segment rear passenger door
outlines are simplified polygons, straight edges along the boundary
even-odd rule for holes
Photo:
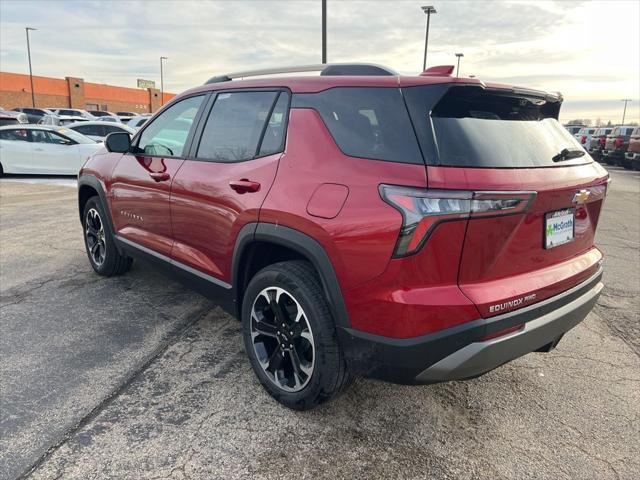
[[[279,159],[284,148],[290,97],[289,91],[275,89],[271,90],[219,92],[211,101],[207,111],[201,122],[189,156],[175,178],[171,193],[171,216],[175,243],[171,254],[174,260],[225,282],[230,282],[231,260],[236,238],[241,228],[248,223],[257,222],[260,208],[275,178]]]

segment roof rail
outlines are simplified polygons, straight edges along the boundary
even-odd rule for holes
[[[209,84],[230,81],[237,78],[251,77],[278,74],[291,73],[312,72],[319,71],[321,76],[335,76],[350,75],[373,76],[396,76],[399,74],[391,69],[380,65],[364,63],[335,63],[331,64],[317,64],[276,68],[270,68],[246,71],[234,72],[223,75],[211,77],[205,84]]]

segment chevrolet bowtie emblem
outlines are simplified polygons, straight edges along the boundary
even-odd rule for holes
[[[576,193],[575,194],[573,198],[573,203],[578,203],[576,204],[585,203],[589,197],[591,193],[589,190],[585,190],[583,189]]]

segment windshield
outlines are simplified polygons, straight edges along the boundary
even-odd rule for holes
[[[470,87],[451,87],[431,111],[431,124],[436,148],[438,165],[461,167],[512,168],[550,167],[591,162],[591,158],[585,155],[575,156],[572,151],[584,152],[579,142],[556,119],[560,106],[559,102],[502,91]],[[415,112],[420,109],[410,106],[410,111]],[[425,114],[429,111],[425,106],[422,110]],[[407,101],[415,101],[415,96]]]
[[[97,142],[73,130],[66,128],[56,130],[56,132],[69,138],[80,144],[93,144]]]

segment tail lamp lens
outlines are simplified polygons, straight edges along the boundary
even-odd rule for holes
[[[605,137],[601,137],[600,136],[599,141],[600,146],[604,147],[606,143],[606,139]]]
[[[581,138],[581,144],[585,144],[586,142],[587,137],[584,135],[582,135]]]
[[[382,199],[401,213],[403,221],[399,236],[394,253],[394,258],[406,256],[416,253],[426,241],[431,233],[439,223],[472,218],[510,215],[525,212],[535,197],[536,192],[504,192],[445,190],[431,190],[382,184],[379,188]]]
[[[619,148],[622,144],[622,138],[617,138],[614,140],[614,144],[616,148]]]

